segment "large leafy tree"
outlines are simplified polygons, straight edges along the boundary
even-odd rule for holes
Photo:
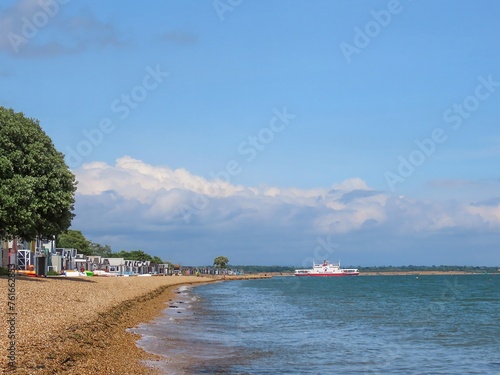
[[[92,255],[95,255],[105,257],[110,257],[110,254],[112,254],[112,250],[109,244],[108,246],[107,244],[103,246],[97,243],[91,242],[90,243],[90,249],[92,253]]]
[[[110,254],[110,257],[123,258],[129,260],[146,261],[150,261],[154,263],[159,263],[157,264],[165,263],[159,257],[150,255],[141,250],[136,250],[128,251],[122,250],[121,252],[115,253]]]
[[[80,230],[68,230],[58,236],[56,242],[56,246],[59,248],[73,248],[77,249],[79,253],[86,255],[93,255],[93,250],[91,246],[91,242],[87,240]]]
[[[18,113],[0,106],[0,237],[11,237],[16,236],[30,241],[37,236],[44,238],[50,238],[66,230],[70,225],[73,217],[74,195],[76,188],[75,178],[64,161],[64,155],[56,150],[51,140],[40,126],[38,120],[27,118],[22,113]]]
[[[219,256],[214,259],[214,266],[218,267],[219,268],[226,268],[229,261],[227,257],[225,256]]]

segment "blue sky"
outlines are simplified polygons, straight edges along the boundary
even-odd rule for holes
[[[227,254],[232,264],[269,264],[298,265],[325,258],[353,265],[446,264],[500,265],[500,133],[500,44],[499,3],[462,1],[266,1],[262,0],[150,1],[145,4],[55,0],[3,1],[0,7],[0,104],[38,119],[77,176],[79,185],[73,226],[95,242],[110,244],[115,251],[139,248],[163,258],[186,264],[209,264],[216,255]]]

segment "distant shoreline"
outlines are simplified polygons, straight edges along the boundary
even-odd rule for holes
[[[495,275],[500,273],[490,273],[478,272],[456,271],[376,271],[372,271],[364,272],[360,271],[360,276],[396,276],[415,275],[419,276],[432,275],[488,275]]]
[[[493,273],[491,272],[479,272],[457,271],[365,271],[360,271],[359,276],[408,276],[413,275],[417,276],[436,275],[500,275],[500,272]],[[281,273],[267,273],[266,276],[294,276],[294,272],[283,272]]]

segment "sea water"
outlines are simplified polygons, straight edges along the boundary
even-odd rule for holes
[[[202,285],[194,288],[184,287],[178,291],[178,298],[169,302],[163,316],[134,330],[143,336],[138,344],[148,351],[165,356],[165,361],[158,363],[166,374],[319,374],[330,373],[359,374],[500,374],[500,275],[482,274],[449,276],[432,275],[424,276],[367,276],[335,278],[293,277],[279,277],[261,280],[244,280]]]

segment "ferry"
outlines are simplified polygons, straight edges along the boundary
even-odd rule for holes
[[[299,269],[295,270],[295,276],[305,276],[326,277],[349,276],[358,276],[359,274],[358,269],[344,269],[340,267],[340,262],[337,264],[324,260],[322,264],[316,264],[313,262],[313,269]]]

